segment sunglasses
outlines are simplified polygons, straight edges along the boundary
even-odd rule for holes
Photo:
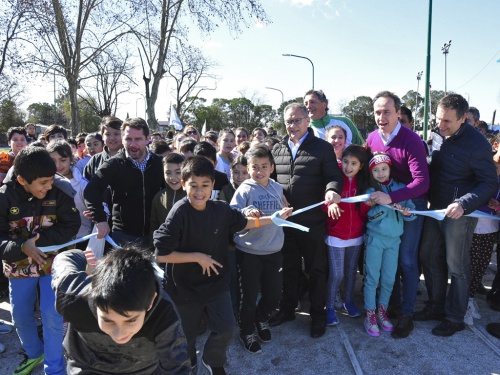
[[[187,131],[186,134],[190,135],[194,135],[198,133],[197,132],[196,130],[189,130],[191,131]]]

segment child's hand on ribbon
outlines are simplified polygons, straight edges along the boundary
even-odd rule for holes
[[[281,209],[278,214],[279,218],[285,220],[292,215],[293,209],[292,207],[286,207],[282,209]]]
[[[404,216],[409,216],[413,215],[409,212],[410,210],[410,208],[408,207],[404,207],[399,204],[393,204],[393,208],[396,210],[400,211]]]
[[[328,190],[325,195],[325,200],[327,200],[333,203],[340,203],[341,199],[341,197],[339,194],[332,190]]]

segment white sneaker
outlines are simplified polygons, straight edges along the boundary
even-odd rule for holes
[[[470,304],[467,308],[466,313],[464,317],[464,323],[470,326],[474,325],[472,313],[470,306]]]
[[[371,336],[377,337],[380,336],[380,331],[378,326],[377,323],[376,313],[370,310],[366,310],[366,317],[364,321],[364,327],[367,333]]]
[[[393,325],[390,321],[387,315],[386,311],[385,306],[381,304],[379,307],[377,315],[378,320],[380,325],[384,331],[388,332],[392,332],[394,329]]]
[[[475,300],[473,299],[469,299],[468,305],[468,309],[470,309],[472,314],[472,317],[475,319],[481,319],[481,316],[479,312],[479,308]]]

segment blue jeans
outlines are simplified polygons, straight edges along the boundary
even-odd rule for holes
[[[344,277],[345,295],[345,301],[353,302],[353,294],[356,280],[357,266],[360,250],[363,245],[356,245],[358,246],[342,247],[336,247],[328,246],[329,274],[327,282],[327,287],[326,308],[333,308],[336,294],[339,290],[339,286]]]
[[[467,309],[471,276],[470,255],[469,250],[471,246],[472,238],[477,219],[471,217],[463,216],[457,220],[447,217],[442,221],[430,218],[425,218],[422,243],[420,256],[428,294],[427,308],[436,313],[440,313],[444,311],[448,320],[457,323],[462,323]],[[448,275],[452,280],[447,294]]]
[[[45,374],[52,375],[66,374],[62,343],[63,339],[63,318],[55,311],[55,294],[51,287],[52,278],[50,274],[42,277],[34,278],[9,279],[10,285],[10,297],[12,308],[12,316],[14,325],[24,350],[30,359],[36,358],[45,353],[44,364]],[[40,288],[40,308],[43,326],[43,333],[44,343],[39,339],[34,314],[34,310],[37,293],[37,284]]]
[[[400,237],[373,236],[366,234],[365,269],[364,302],[364,308],[374,311],[377,306],[381,305],[387,307],[391,295],[398,263],[398,257],[400,241]],[[377,304],[376,297],[376,290],[380,283],[379,299]]]
[[[424,215],[418,215],[415,220],[404,222],[404,231],[401,237],[401,243],[399,247],[399,255],[398,268],[391,298],[390,305],[395,306],[401,306],[401,314],[413,316],[419,280],[418,257],[419,247],[424,219]],[[427,209],[427,199],[412,199],[415,206],[415,210],[420,210],[422,211]],[[401,293],[401,286],[400,279],[402,283],[402,296]]]

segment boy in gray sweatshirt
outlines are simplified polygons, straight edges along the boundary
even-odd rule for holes
[[[282,256],[281,251],[284,241],[283,229],[278,226],[266,226],[236,233],[234,239],[236,250],[236,258],[240,283],[240,305],[239,316],[240,338],[246,351],[256,354],[261,352],[261,346],[256,339],[255,328],[257,329],[257,337],[263,342],[269,342],[271,338],[268,321],[272,313],[277,307],[281,297],[282,283]],[[230,203],[231,207],[240,209],[245,216],[268,216],[284,208],[282,186],[269,178],[274,169],[273,154],[265,147],[261,146],[250,149],[246,154],[248,171],[251,178],[242,183],[236,191]],[[263,294],[258,304],[256,304],[259,291]]]

